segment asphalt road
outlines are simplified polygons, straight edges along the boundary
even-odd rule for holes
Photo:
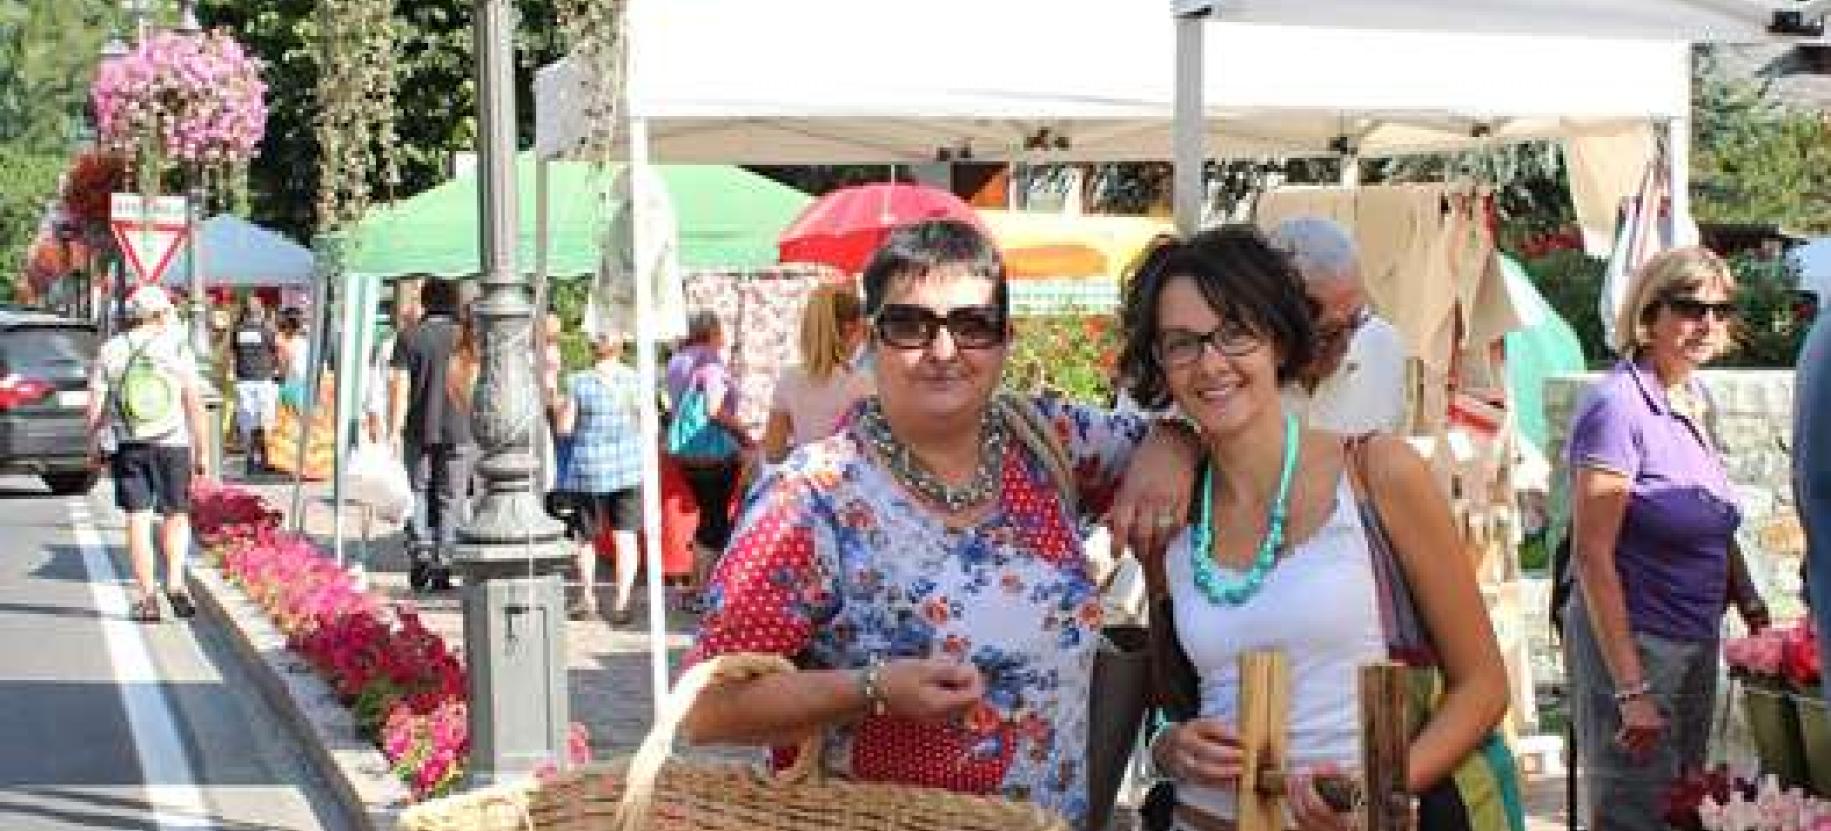
[[[122,544],[121,515],[112,507],[112,485],[104,480],[87,499],[46,496],[34,479],[0,476],[0,828],[15,830],[212,828],[233,831],[268,829],[341,831],[349,826],[292,744],[292,736],[268,709],[219,634],[198,618],[146,626],[126,619],[130,573]]]

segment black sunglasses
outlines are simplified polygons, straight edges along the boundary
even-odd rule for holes
[[[874,325],[878,338],[888,346],[903,349],[926,349],[932,344],[943,326],[948,330],[955,345],[965,349],[982,349],[995,347],[1003,343],[1006,337],[1005,317],[996,307],[987,305],[957,307],[942,315],[926,307],[903,304],[887,304],[874,317]]]
[[[1703,320],[1707,314],[1712,315],[1719,321],[1730,321],[1736,319],[1739,314],[1739,308],[1732,302],[1708,302],[1690,298],[1678,297],[1664,300],[1665,306],[1678,316],[1690,322],[1698,322]]]

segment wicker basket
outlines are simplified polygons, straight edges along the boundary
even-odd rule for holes
[[[709,684],[793,670],[793,666],[779,656],[735,655],[712,659],[689,670],[669,698],[661,718],[633,757],[586,767],[544,779],[493,787],[419,804],[402,813],[398,828],[409,831],[799,831],[1067,831],[1062,819],[1033,805],[930,788],[826,779],[818,762],[818,735],[803,744],[794,767],[773,776],[752,765],[734,762],[692,762],[671,759],[675,734],[694,698]]]

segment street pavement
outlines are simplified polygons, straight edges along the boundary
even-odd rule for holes
[[[105,480],[86,499],[47,496],[34,478],[0,477],[0,537],[8,541],[0,565],[0,828],[16,831],[195,828],[339,831],[349,827],[275,715],[270,712],[219,634],[195,621],[141,625],[126,619],[130,573],[122,543],[121,516],[112,506],[112,485]]]

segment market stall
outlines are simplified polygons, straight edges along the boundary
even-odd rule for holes
[[[584,62],[568,59],[542,70],[536,81],[537,150],[547,156],[752,163],[927,163],[966,158],[1034,163],[1176,159],[1185,178],[1211,153],[1219,156],[1380,155],[1465,149],[1527,139],[1599,137],[1683,118],[1688,109],[1688,39],[1720,32],[1698,21],[1726,20],[1687,3],[1641,0],[1603,14],[1593,3],[1483,1],[1475,27],[1463,12],[1426,18],[1420,3],[1290,3],[1291,13],[1315,26],[1202,24],[1213,62],[1181,61],[1181,77],[1159,62],[1092,60],[1121,46],[1130,54],[1174,54],[1189,34],[1158,6],[1083,0],[984,3],[936,0],[897,21],[899,41],[957,43],[965,20],[977,31],[1024,33],[971,60],[884,61],[881,7],[835,0],[800,0],[763,6],[738,0],[636,0],[628,5],[626,91],[614,131],[589,123],[590,91],[599,86]],[[1424,31],[1342,31],[1389,8]],[[1351,65],[1315,59],[1318,54],[1378,56]],[[1280,23],[1276,8],[1253,3],[1254,21]],[[652,371],[654,337],[644,332],[642,367]],[[638,263],[652,242],[639,232],[632,241]],[[638,305],[647,308],[648,280],[636,280]],[[1734,32],[1754,36],[1759,27],[1738,18]],[[644,504],[652,533],[660,506]],[[1609,66],[1608,83],[1598,83],[1594,71]],[[644,425],[647,441],[658,435],[654,422]],[[656,677],[666,678],[658,653]]]

